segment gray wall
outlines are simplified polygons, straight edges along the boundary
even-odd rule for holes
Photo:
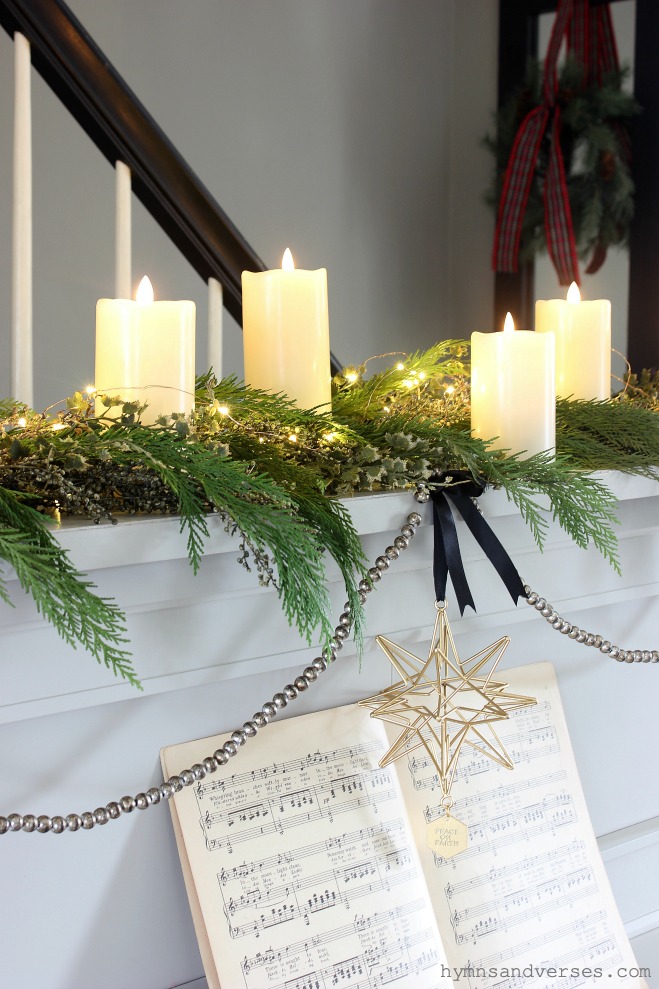
[[[489,0],[359,0],[351,4],[337,0],[195,0],[186,4],[172,0],[70,0],[73,11],[267,264],[278,267],[283,249],[290,244],[299,266],[328,268],[332,349],[346,363],[388,351],[423,347],[442,337],[463,336],[490,326],[492,281],[489,265],[492,220],[481,199],[491,165],[478,140],[488,128],[495,95],[496,5]],[[36,404],[40,408],[87,384],[93,376],[95,302],[114,292],[114,172],[33,72]],[[192,298],[198,304],[198,370],[205,370],[206,291],[203,284],[135,201],[134,211],[133,280],[148,272],[160,298]],[[8,356],[10,227],[12,44],[3,34],[0,43],[0,216],[5,234],[0,245],[0,296],[3,358]],[[226,316],[225,371],[242,372],[242,345],[238,327]],[[0,395],[9,394],[9,362],[0,360]]]

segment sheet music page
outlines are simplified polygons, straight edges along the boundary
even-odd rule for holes
[[[623,967],[630,972],[637,967],[614,901],[584,800],[552,665],[540,663],[525,667],[497,672],[497,679],[508,682],[512,692],[537,697],[537,705],[511,713],[509,720],[493,725],[516,767],[511,772],[468,746],[463,747],[452,792],[456,802],[451,814],[469,826],[469,848],[450,860],[438,859],[426,846],[426,824],[440,816],[436,769],[421,748],[397,762],[399,777],[446,953],[456,982],[470,989],[572,989],[579,986],[609,985],[629,989],[646,984],[637,977],[618,974]],[[394,726],[387,726],[391,742],[399,734]],[[520,975],[509,973],[514,966],[523,970]]]
[[[209,985],[226,989],[320,989],[331,986],[370,989],[393,983],[401,989],[449,989],[445,958],[417,856],[407,825],[395,772],[376,765],[387,745],[383,726],[355,705],[272,724],[223,769],[177,794],[172,808],[186,881]],[[170,746],[161,753],[165,774],[171,775],[210,755],[227,736]]]

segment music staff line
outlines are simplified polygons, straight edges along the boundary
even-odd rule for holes
[[[506,929],[530,918],[570,904],[598,890],[592,872],[588,867],[562,877],[559,881],[552,879],[536,885],[532,891],[518,890],[492,900],[479,903],[475,906],[453,911],[452,916],[452,925],[456,931],[461,924],[484,913],[494,914],[497,919],[496,929]],[[568,891],[557,898],[556,893],[564,889]],[[515,911],[515,908],[526,904],[528,908]],[[588,884],[582,887],[582,883]]]
[[[509,802],[514,795],[538,788],[545,790],[549,786],[564,784],[568,776],[564,769],[556,772],[544,774],[531,780],[512,781],[506,785],[506,794],[505,801]],[[497,785],[489,790],[480,791],[476,794],[463,795],[457,798],[453,809],[454,813],[458,816],[472,806],[483,807],[492,800],[502,800],[501,791],[501,786]]]
[[[569,795],[563,791],[559,791],[558,793],[526,805],[514,808],[514,811],[507,811],[497,816],[494,820],[501,820],[512,815],[518,816],[522,814],[527,815],[535,813],[538,807],[546,808],[557,804],[569,802]],[[430,823],[440,817],[444,814],[444,808],[440,803],[433,806],[427,805],[423,811],[426,823]],[[454,813],[459,816],[460,811],[465,809],[465,805],[460,800],[456,801]]]
[[[358,757],[364,757],[379,752],[382,746],[378,741],[339,748],[325,752],[318,750],[301,759],[297,758],[225,777],[200,782],[193,788],[198,799],[202,799],[215,792],[223,792],[225,788],[234,789],[242,785],[251,785],[257,780],[264,780],[291,773],[296,774],[303,770],[327,765],[347,759],[351,761]]]
[[[289,883],[272,887],[266,892],[256,888],[235,898],[222,895],[228,915],[233,916],[241,910],[259,908],[268,904],[280,902],[309,888],[322,887],[335,886],[340,901],[348,905],[350,896],[340,896],[341,889],[346,889],[348,884],[361,883],[365,891],[351,894],[355,896],[362,895],[385,888],[394,881],[388,874],[396,867],[400,869],[413,861],[410,849],[402,848],[352,864],[341,869],[329,870],[302,878],[297,877]],[[415,873],[407,871],[405,877]]]
[[[574,967],[581,968],[592,959],[592,955],[585,959],[581,951],[574,951],[561,956],[540,960],[536,963],[538,967],[544,966],[553,967],[558,970],[562,968],[570,969]],[[545,976],[529,980],[529,977],[507,977],[504,982],[493,984],[489,989],[545,989],[547,982]],[[569,975],[552,979],[552,989],[574,989],[574,978]],[[622,956],[619,951],[607,959],[607,964],[603,969],[603,973],[623,962]],[[613,941],[608,943],[615,947]]]
[[[543,821],[534,826],[527,827],[522,830],[518,828],[505,835],[496,833],[505,829],[504,818],[500,819],[498,824],[491,826],[489,822],[469,827],[469,846],[460,856],[462,861],[486,853],[495,855],[505,846],[517,843],[548,831],[554,832],[558,828],[573,824],[578,820],[574,808],[569,807],[561,811],[551,822]],[[451,859],[447,859],[434,855],[434,863],[437,868],[451,867],[455,870],[455,862]],[[490,834],[496,834],[496,841],[490,838]]]
[[[448,883],[444,890],[447,900],[463,892],[471,891],[478,886],[495,883],[502,880],[515,878],[520,874],[532,868],[536,868],[566,858],[571,858],[580,854],[585,848],[585,843],[580,839],[558,848],[544,853],[497,869],[493,867],[488,871],[476,878],[471,877],[466,881],[454,884]]]
[[[508,751],[512,762],[516,766],[523,762],[529,762],[554,754],[559,751],[559,746],[557,742],[534,751],[530,753],[524,750],[518,750],[509,746]],[[462,767],[458,766],[455,776],[456,781],[475,777],[481,772],[488,772],[490,767],[485,764],[487,757],[483,755],[477,769],[472,766],[466,767],[462,775],[460,771]],[[413,782],[415,789],[434,789],[439,786],[439,778],[436,772],[431,776],[419,778],[415,775]],[[425,766],[416,768],[430,768]],[[467,746],[472,744],[466,741]],[[480,751],[474,746],[476,752]]]
[[[230,882],[246,878],[256,873],[260,874],[273,868],[299,861],[305,858],[350,845],[355,842],[367,842],[371,844],[379,838],[386,839],[388,844],[394,845],[401,842],[407,833],[407,828],[402,820],[387,823],[386,827],[379,825],[360,829],[297,848],[293,851],[287,851],[275,854],[263,859],[220,870],[216,877],[221,886],[225,886]]]
[[[315,935],[291,944],[276,951],[271,947],[249,958],[245,957],[241,967],[245,973],[268,964],[284,961],[299,954],[300,952],[326,945],[335,940],[340,940],[365,930],[372,930],[383,924],[387,925],[418,913],[424,906],[423,899],[417,899],[385,911],[381,911],[368,915],[357,915],[353,921],[323,934]]]
[[[369,972],[361,954],[275,985],[270,989],[331,989],[340,984],[349,985],[351,989],[380,989],[410,975],[416,975],[437,963],[437,953],[434,948],[429,951],[424,951],[414,958],[408,958],[395,963],[384,962],[384,969],[379,972],[372,968]]]
[[[570,936],[576,931],[585,931],[588,927],[599,926],[606,917],[605,910],[597,910],[575,921],[571,920],[551,931],[543,931],[538,936],[510,946],[506,950],[493,953],[479,960],[479,964],[487,968],[512,962],[535,949]]]
[[[329,889],[329,885],[315,892],[303,903],[298,902],[298,891],[308,888],[310,884],[305,884],[289,890],[288,897],[289,902],[271,908],[269,915],[263,913],[255,920],[246,922],[241,925],[229,927],[231,938],[253,935],[258,937],[263,931],[300,918],[306,925],[310,925],[310,918],[315,914],[340,906],[349,909],[353,899],[383,891],[389,892],[393,888],[413,878],[415,874],[414,867],[401,871],[389,878],[380,878],[355,889],[350,893],[339,890],[337,879],[337,891]],[[232,916],[229,906],[225,901],[225,915],[229,920]]]
[[[593,881],[590,885],[569,895],[564,895],[546,903],[541,910],[539,907],[530,907],[517,913],[510,917],[502,919],[499,909],[495,909],[495,915],[481,921],[468,931],[463,933],[458,933],[457,926],[451,918],[456,944],[463,944],[469,942],[476,944],[478,940],[494,932],[505,931],[532,918],[540,920],[543,915],[560,908],[572,905],[577,901],[597,892],[597,884]]]
[[[320,786],[312,786],[300,791],[246,806],[227,813],[207,811],[200,821],[209,851],[219,848],[225,848],[231,852],[233,845],[269,834],[278,833],[283,834],[284,827],[289,828],[324,819],[332,822],[335,815],[351,812],[367,805],[377,809],[378,804],[396,799],[397,793],[387,770],[379,770],[368,775],[367,779],[357,776],[349,778],[355,782],[344,784],[340,792],[334,781]],[[239,830],[222,838],[208,837],[211,830],[224,824],[227,829],[243,822],[262,819],[263,823]],[[345,795],[366,789],[373,792],[346,799]],[[377,787],[384,787],[378,793]]]

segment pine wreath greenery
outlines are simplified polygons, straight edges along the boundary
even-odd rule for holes
[[[634,186],[630,170],[628,150],[629,123],[641,110],[635,99],[621,87],[629,70],[606,74],[600,84],[584,83],[584,68],[574,58],[568,58],[560,69],[557,103],[561,111],[561,144],[577,251],[582,260],[590,262],[593,270],[601,264],[609,246],[626,246],[634,208]],[[543,75],[541,62],[531,61],[525,82],[497,114],[495,134],[486,136],[485,143],[495,158],[495,178],[486,199],[496,211],[500,198],[503,178],[517,132],[526,115],[543,102]],[[548,161],[551,131],[549,127],[541,145],[522,226],[519,261],[529,261],[538,254],[546,252],[543,193]]]
[[[179,515],[192,567],[196,570],[204,551],[210,513],[220,516],[227,531],[237,534],[237,560],[278,591],[286,617],[305,637],[327,643],[333,632],[324,570],[327,553],[340,567],[360,638],[362,614],[357,585],[368,576],[360,542],[344,503],[335,497],[364,491],[405,489],[439,471],[465,469],[489,486],[504,489],[529,526],[541,549],[552,515],[579,546],[593,545],[616,567],[616,499],[593,471],[618,470],[659,479],[659,402],[656,376],[630,376],[619,396],[608,402],[559,402],[557,412],[557,454],[523,458],[515,451],[498,451],[470,434],[468,345],[463,341],[444,341],[424,352],[401,356],[393,366],[367,377],[364,366],[345,369],[335,380],[331,415],[303,411],[285,397],[248,388],[232,377],[217,382],[211,372],[198,380],[194,415],[164,417],[153,427],[140,424],[141,406],[105,396],[107,416],[95,418],[90,397],[76,392],[58,414],[41,414],[9,400],[0,402],[0,558],[12,567],[22,587],[68,643],[81,646],[114,673],[140,686],[128,650],[122,613],[117,603],[100,598],[87,578],[75,568],[52,534],[52,517],[76,515],[115,523],[121,514],[168,513]],[[0,598],[11,605],[7,584],[0,568]]]

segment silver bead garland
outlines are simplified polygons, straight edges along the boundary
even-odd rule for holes
[[[659,650],[626,650],[611,644],[600,635],[586,631],[562,618],[547,601],[527,585],[524,586],[527,603],[535,608],[546,620],[551,626],[569,638],[581,644],[594,647],[604,654],[614,659],[618,662],[635,663],[659,663]]]
[[[286,685],[268,701],[241,727],[230,733],[230,738],[210,756],[173,776],[159,786],[133,796],[125,796],[91,812],[61,816],[11,814],[6,817],[0,815],[0,835],[17,831],[60,834],[66,831],[88,830],[105,824],[135,810],[145,810],[154,805],[172,798],[174,794],[215,772],[237,754],[240,747],[264,728],[292,701],[309,688],[336,658],[337,653],[349,635],[353,622],[350,605],[346,603],[330,643],[293,682]],[[368,571],[371,580],[362,579],[358,586],[360,602],[364,603],[375,582],[379,581],[390,565],[408,545],[421,521],[421,516],[415,512],[409,514],[401,532]]]
[[[229,739],[210,756],[155,787],[134,796],[125,796],[91,812],[61,816],[11,814],[6,817],[0,815],[0,835],[17,831],[60,834],[66,831],[90,830],[97,825],[101,826],[135,810],[143,810],[173,797],[175,793],[215,772],[237,754],[239,749],[264,728],[292,701],[309,688],[336,658],[351,630],[353,622],[349,603],[346,603],[330,643],[293,682],[286,685],[269,700],[241,727],[232,732]],[[613,645],[598,634],[588,632],[562,618],[548,602],[525,584],[526,602],[536,609],[551,626],[578,643],[594,647],[617,662],[636,663],[659,663],[659,650],[625,650]],[[369,593],[409,544],[422,520],[417,512],[409,514],[401,532],[375,561],[375,565],[368,570],[369,580],[363,579],[358,584],[359,599],[363,605]],[[427,503],[430,499],[429,487],[421,481],[414,496],[419,503]]]
[[[523,585],[527,603],[533,606],[547,621],[554,628],[578,643],[594,647],[604,654],[614,659],[618,662],[635,663],[659,663],[659,650],[626,650],[613,645],[598,634],[587,632],[559,616],[551,605],[527,585]],[[431,493],[428,485],[424,482],[418,482],[414,496],[418,503],[424,504],[430,501]]]

